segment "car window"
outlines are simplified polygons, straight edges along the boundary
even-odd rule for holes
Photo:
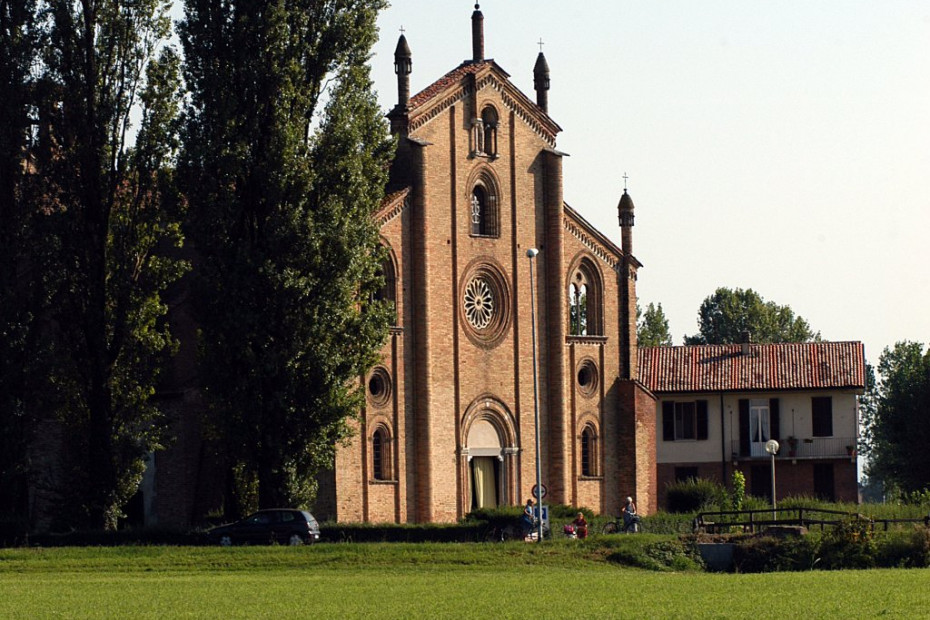
[[[247,523],[260,525],[267,524],[271,522],[271,515],[268,513],[260,513],[248,518]]]
[[[295,516],[294,513],[290,512],[282,512],[281,515],[281,521],[284,522],[291,522],[295,520]]]

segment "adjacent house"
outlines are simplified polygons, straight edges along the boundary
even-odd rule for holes
[[[656,397],[658,504],[664,505],[666,485],[674,481],[700,477],[728,483],[735,469],[744,473],[749,494],[772,497],[771,457],[764,448],[767,441],[774,438],[780,446],[775,458],[776,497],[804,495],[839,501],[857,501],[858,396],[864,392],[864,346],[858,342],[815,342],[807,343],[717,345],[640,348],[640,380]]]

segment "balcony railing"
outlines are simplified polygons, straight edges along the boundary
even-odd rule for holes
[[[854,457],[856,453],[857,438],[853,437],[815,437],[813,438],[777,439],[780,447],[775,459],[804,459]],[[750,442],[748,453],[740,441],[735,440],[731,442],[731,452],[735,458],[769,458],[764,448],[764,443]]]

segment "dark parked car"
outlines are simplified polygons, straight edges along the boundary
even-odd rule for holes
[[[212,543],[227,546],[235,544],[279,544],[298,545],[320,541],[320,531],[318,523],[309,512],[295,509],[265,509],[257,512],[237,522],[208,530],[208,538]]]

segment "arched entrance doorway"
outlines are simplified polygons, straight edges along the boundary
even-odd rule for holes
[[[467,512],[482,508],[492,508],[513,503],[517,468],[515,462],[516,454],[514,429],[511,417],[502,403],[494,399],[482,398],[466,411],[463,427],[462,473],[464,494],[462,508]]]
[[[466,444],[468,448],[469,458],[470,495],[471,499],[469,510],[473,510],[481,508],[493,508],[503,503],[503,494],[501,471],[503,460],[501,441],[497,431],[488,420],[477,420],[470,429]]]

